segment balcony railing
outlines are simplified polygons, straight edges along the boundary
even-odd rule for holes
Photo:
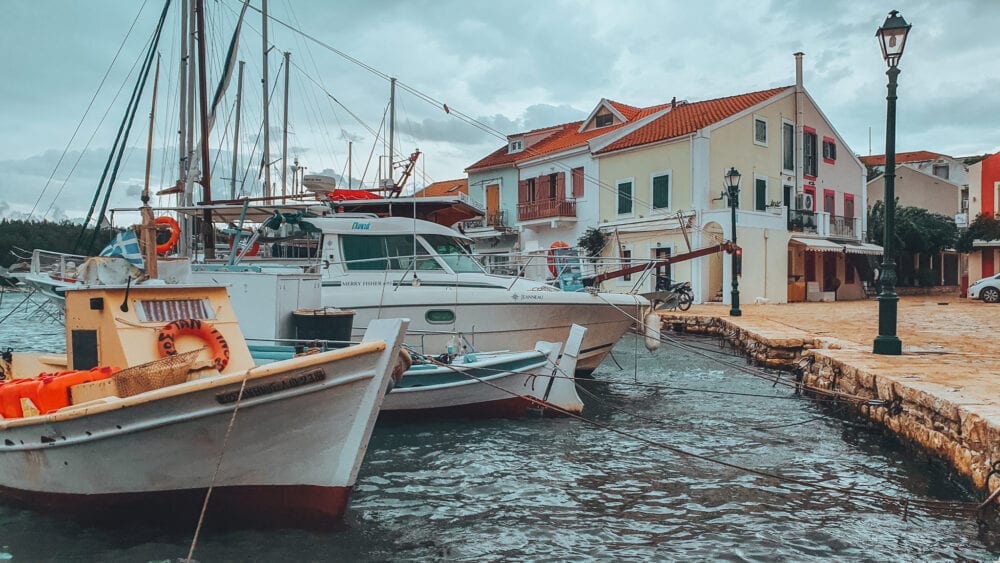
[[[795,210],[789,210],[788,215],[788,230],[796,232],[808,232],[813,233],[817,232],[817,224],[816,215],[813,211]]]
[[[859,229],[858,222],[858,218],[834,215],[830,217],[830,228],[829,235],[846,238],[856,239]]]
[[[528,202],[519,203],[517,207],[518,221],[526,221],[558,217],[576,217],[576,200],[545,199]]]
[[[461,222],[461,227],[465,230],[486,228],[490,227],[500,231],[504,231],[508,228],[505,222],[505,214],[503,210],[488,213],[483,217],[479,217],[467,220]]]

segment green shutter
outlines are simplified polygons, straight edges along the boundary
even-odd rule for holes
[[[632,195],[632,182],[623,182],[618,184],[618,214],[623,215],[632,213],[633,198]]]
[[[666,175],[653,177],[653,208],[656,209],[669,208],[669,187],[670,176]]]
[[[755,179],[755,210],[764,211],[767,205],[767,183],[766,179]]]

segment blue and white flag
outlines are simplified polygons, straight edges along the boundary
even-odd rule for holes
[[[114,240],[105,248],[101,251],[100,256],[119,256],[124,258],[131,264],[141,269],[144,269],[144,263],[137,234],[132,229],[118,234]]]

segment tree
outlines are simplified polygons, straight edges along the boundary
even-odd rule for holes
[[[606,244],[606,235],[596,227],[592,227],[587,229],[583,235],[577,240],[577,246],[585,251],[587,257],[596,257],[600,255]]]
[[[958,229],[952,218],[917,207],[901,207],[897,206],[893,242],[893,250],[898,255],[897,266],[899,285],[909,285],[915,282],[924,287],[935,285],[937,277],[931,267],[931,257],[945,249],[956,246],[958,239]],[[884,242],[885,209],[883,201],[877,201],[869,212],[867,241],[879,244]],[[918,268],[914,270],[912,256],[917,256]]]
[[[0,223],[0,266],[7,267],[18,261],[18,254],[29,253],[36,248],[57,252],[72,253],[76,252],[75,245],[77,239],[80,234],[80,225],[66,221],[57,223],[44,221],[5,220]],[[98,250],[108,243],[115,233],[104,229],[98,235],[97,242]],[[84,235],[88,241],[93,229],[88,229]]]
[[[973,250],[972,244],[974,240],[1000,240],[1000,220],[992,216],[979,214],[972,222],[967,230],[961,234],[955,246],[959,252],[968,253]]]

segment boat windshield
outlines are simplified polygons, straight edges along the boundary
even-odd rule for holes
[[[415,267],[419,270],[443,270],[443,268],[421,244],[417,244],[413,235],[340,235],[345,266],[349,270],[409,270]]]
[[[484,271],[482,267],[471,254],[469,250],[459,239],[443,235],[430,234],[426,234],[422,236],[426,241],[448,265],[455,273],[481,273]]]

